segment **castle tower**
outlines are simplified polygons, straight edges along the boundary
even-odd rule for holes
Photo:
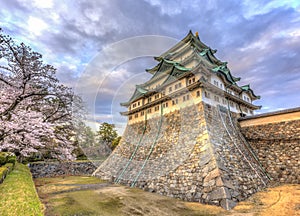
[[[232,75],[225,62],[221,62],[214,55],[216,51],[201,42],[197,34],[195,35],[190,31],[185,38],[166,52],[155,58],[158,62],[156,66],[146,71],[153,75],[150,80],[145,83],[137,85],[132,97],[121,105],[127,107],[128,111],[120,113],[128,117],[128,123],[120,144],[104,163],[95,171],[94,175],[111,181],[141,188],[145,190],[189,201],[194,201],[222,206],[225,210],[235,206],[237,202],[246,198],[267,185],[268,179],[256,156],[240,132],[237,120],[239,116],[252,115],[254,110],[259,109],[261,106],[253,105],[253,101],[259,98],[248,85],[240,87],[237,83],[240,79]]]

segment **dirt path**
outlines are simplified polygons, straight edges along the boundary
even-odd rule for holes
[[[256,194],[247,200],[242,202],[231,211],[226,211],[220,207],[205,205],[197,203],[186,202],[152,193],[142,191],[142,190],[116,185],[109,184],[98,179],[90,177],[73,177],[36,179],[35,181],[39,195],[46,207],[46,215],[102,215],[106,216],[117,215],[137,215],[154,216],[158,215],[163,216],[174,216],[221,215],[248,216],[260,215],[263,216],[269,215],[273,216],[296,215],[300,215],[300,185],[287,185],[271,188]]]

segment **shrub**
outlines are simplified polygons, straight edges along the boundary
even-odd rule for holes
[[[9,155],[7,158],[7,163],[11,163],[11,164],[15,165],[16,161],[17,160],[15,155]]]
[[[14,166],[14,164],[10,163],[6,163],[4,166],[0,167],[0,183],[2,183],[6,177],[12,170]]]
[[[15,164],[16,160],[16,156],[12,153],[8,152],[0,152],[0,166],[5,165],[3,164],[10,163]]]
[[[7,163],[7,157],[10,155],[6,152],[0,152],[0,166],[1,166]]]

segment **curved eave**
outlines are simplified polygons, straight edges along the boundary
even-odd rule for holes
[[[160,71],[160,70],[164,64],[167,64],[171,66],[174,65],[179,65],[180,67],[180,63],[175,61],[169,60],[162,58],[160,58],[160,62],[157,65],[150,69],[146,69],[146,72],[148,72],[154,75],[155,75],[155,73]]]
[[[246,85],[239,87],[241,88],[243,92],[249,92],[253,100],[254,99],[259,99],[262,97],[258,95],[255,95],[253,91],[250,87],[250,84]]]
[[[200,39],[200,38],[194,35],[191,30],[190,30],[186,36],[179,42],[168,50],[159,56],[161,58],[165,58],[169,53],[173,53],[180,47],[188,43],[192,42],[196,44],[198,46],[203,49],[204,48],[208,48],[208,46],[203,43]]]
[[[146,88],[145,90],[141,85],[136,85],[136,88],[134,93],[130,99],[129,101],[120,103],[121,107],[122,106],[128,107],[130,104],[131,103],[137,100],[142,98],[142,97],[149,92]]]
[[[236,85],[236,83],[232,77],[233,76],[231,76],[227,73],[223,72],[225,71],[219,70],[214,70],[212,69],[213,72],[217,74],[219,74],[223,77],[224,77],[226,81],[232,85]]]
[[[205,49],[203,49],[200,51],[199,52],[200,56],[205,57],[213,64],[219,65],[218,66],[222,64],[222,62],[214,56],[214,53],[216,53],[216,50],[213,50],[209,47]]]
[[[171,72],[166,80],[162,83],[161,87],[162,87],[171,83],[179,79],[178,78],[178,77],[182,77],[180,76],[187,72],[192,71],[190,70],[192,69],[183,67],[176,65],[174,65],[171,71]],[[179,76],[175,74],[175,69],[179,70],[182,73]]]

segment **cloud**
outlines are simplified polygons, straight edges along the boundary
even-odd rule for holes
[[[112,47],[117,52],[112,54],[109,49],[120,41],[130,38],[145,35],[162,35],[181,40],[189,30],[198,31],[202,41],[211,47],[218,50],[216,56],[223,61],[227,61],[233,75],[242,77],[241,84],[246,84],[250,83],[255,92],[263,97],[258,103],[268,107],[265,111],[299,106],[300,96],[299,91],[300,75],[300,2],[287,0],[261,1],[256,0],[238,1],[229,0],[225,1],[211,0],[207,1],[143,0],[139,1],[121,0],[100,1],[96,0],[61,1],[57,0],[38,1],[22,0],[1,1],[0,15],[1,17],[0,26],[19,41],[23,41],[34,49],[42,53],[46,62],[55,65],[58,69],[58,77],[65,83],[71,86],[83,89],[82,95],[86,101],[94,102],[96,109],[95,116],[108,120],[108,114],[112,120],[121,121],[122,125],[125,120],[117,114],[120,110],[125,110],[117,104],[130,98],[136,84],[140,84],[150,77],[143,70],[157,64],[149,58],[139,58],[135,60],[126,57],[134,55],[142,56],[146,51],[152,55],[159,55],[158,47],[161,53],[173,44],[164,42],[153,44],[153,41],[140,42],[119,48]],[[105,50],[106,55],[99,56]],[[146,50],[144,44],[148,45]]]

